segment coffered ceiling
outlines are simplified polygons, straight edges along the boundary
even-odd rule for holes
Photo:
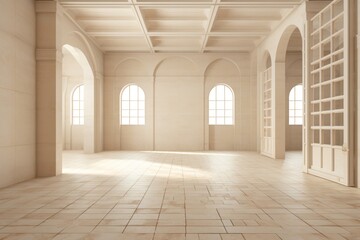
[[[58,0],[65,9],[68,16],[84,30],[104,52],[195,52],[199,53],[206,52],[247,52],[253,50],[258,43],[266,36],[296,7],[300,4],[303,0],[167,0],[62,0]]]

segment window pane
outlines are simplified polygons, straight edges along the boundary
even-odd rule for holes
[[[73,125],[79,125],[80,123],[80,119],[77,117],[73,117]]]
[[[79,110],[80,108],[80,102],[78,101],[73,101],[73,110]]]
[[[303,123],[303,121],[301,117],[296,117],[295,120],[295,124],[300,125],[304,124]]]
[[[295,111],[293,110],[289,110],[289,117],[291,117],[295,116]]]
[[[136,118],[130,118],[130,125],[137,125],[138,121],[138,119]]]
[[[233,123],[232,118],[227,118],[229,117],[225,118],[225,124],[228,125],[232,125]]]
[[[130,102],[128,101],[122,101],[122,109],[124,110],[125,109],[129,109],[130,107]]]
[[[232,110],[226,110],[225,112],[225,116],[228,117],[232,117]]]
[[[225,123],[225,121],[223,117],[219,118],[218,116],[217,120],[217,124],[222,125],[226,124]]]
[[[130,88],[129,87],[125,87],[127,88],[123,90],[122,95],[122,100],[130,100]]]
[[[122,92],[121,101],[122,99],[121,104],[122,116],[129,117],[128,119],[123,119],[122,123],[120,124],[129,125],[143,125],[145,122],[145,96],[144,92],[141,88],[136,85],[130,85],[125,88]]]
[[[295,95],[297,100],[302,100],[303,93],[303,89],[302,85],[299,85],[295,86]]]
[[[294,110],[295,108],[295,101],[289,101],[289,110]]]
[[[303,88],[301,84],[299,84],[291,89],[289,96],[289,124],[292,125],[302,125],[303,121]]]
[[[82,100],[83,102],[84,98],[84,85],[80,85],[82,86],[79,86],[80,94],[80,100]]]
[[[145,95],[142,89],[138,88],[138,95],[139,93],[138,100],[141,101],[145,101]]]
[[[125,117],[129,117],[130,115],[130,111],[128,110],[122,110],[122,116]]]
[[[130,110],[130,117],[136,118],[137,116],[138,118],[138,110]]]
[[[145,109],[145,102],[143,101],[139,101],[139,109]]]
[[[222,84],[222,86],[217,86],[217,94],[216,99],[219,100],[225,100],[225,88]]]
[[[294,125],[295,121],[293,117],[290,117],[289,119],[289,123],[290,125]]]
[[[143,110],[139,110],[139,117],[144,117],[145,115],[145,111]]]
[[[78,86],[73,93],[73,101],[77,100],[78,102],[80,99],[80,90]]]
[[[292,90],[290,92],[289,97],[290,102],[291,101],[295,100],[295,90],[293,87]]]
[[[232,109],[232,101],[226,101],[225,104],[225,109],[229,109],[228,110]]]
[[[141,125],[145,125],[145,118],[142,117],[138,119],[139,121],[139,123],[137,124]]]
[[[81,86],[76,87],[73,93],[72,98],[72,124],[77,125],[83,125],[84,123],[84,85],[79,85]]]
[[[295,104],[295,109],[297,109],[301,110],[302,108],[302,101],[296,101]]]
[[[123,117],[122,120],[122,124],[125,125],[129,125],[130,121],[130,119],[126,117]]]
[[[225,115],[225,111],[223,110],[217,110],[216,113],[217,117],[224,117]]]
[[[227,87],[225,87],[225,100],[232,100],[232,91]]]
[[[216,109],[225,109],[225,101],[217,101],[216,107],[218,108]]]
[[[130,88],[130,100],[138,100],[138,87],[134,85],[131,85]]]
[[[297,117],[301,117],[302,115],[302,110],[295,110],[295,116]]]
[[[130,109],[137,109],[138,107],[138,102],[136,101],[130,101]]]
[[[233,124],[233,119],[232,121],[233,113],[233,94],[232,90],[228,87],[224,85],[217,85],[210,91],[209,98],[209,124],[220,125],[228,124],[229,125]]]
[[[210,92],[209,97],[209,101],[215,101],[216,99],[216,88],[213,88]]]

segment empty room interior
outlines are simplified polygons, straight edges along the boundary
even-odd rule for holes
[[[360,239],[360,79],[360,5],[357,0],[47,0],[0,0],[0,239],[43,239],[194,240],[353,240]]]

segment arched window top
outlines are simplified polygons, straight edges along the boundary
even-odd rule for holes
[[[143,90],[138,85],[132,84],[124,87],[121,93],[121,105],[120,103],[121,111],[121,125],[145,125],[145,95]]]
[[[224,84],[219,84],[212,88],[209,94],[209,125],[233,125],[233,113],[234,109],[233,104],[233,93],[232,89],[228,86]]]
[[[215,86],[210,92],[209,96],[209,100],[213,100],[213,101],[217,100],[222,101],[232,101],[233,97],[233,93],[230,87],[227,86],[223,84],[222,84]]]
[[[289,125],[302,125],[303,123],[303,87],[301,84],[294,86],[291,90],[289,94]]]
[[[74,89],[72,96],[72,124],[75,125],[84,125],[84,86],[83,84],[78,86]]]

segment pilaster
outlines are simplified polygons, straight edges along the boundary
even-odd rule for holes
[[[57,1],[36,1],[36,73],[36,90],[37,94],[36,107],[37,108],[36,133],[37,177],[47,177],[61,174],[62,166],[62,91],[61,93],[62,85],[61,73],[62,69],[61,60],[62,58],[60,37],[61,33],[58,26],[61,19],[61,13]]]

